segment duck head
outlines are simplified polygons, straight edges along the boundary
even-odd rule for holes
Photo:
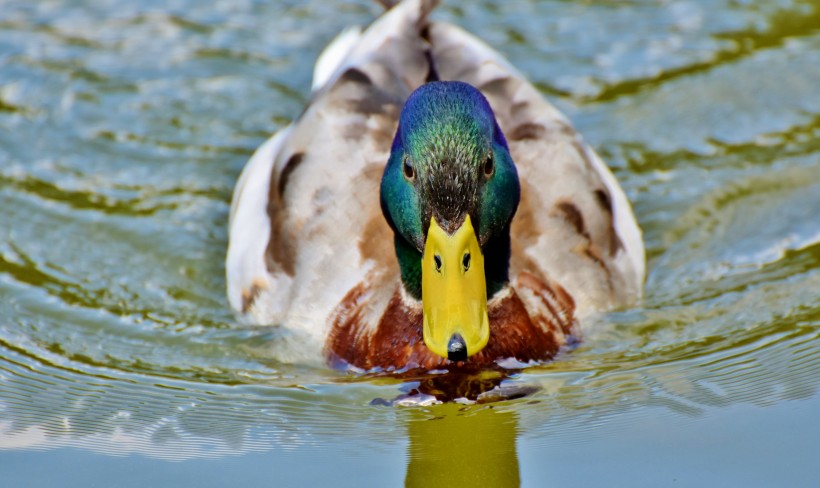
[[[384,215],[395,234],[395,244],[403,285],[408,294],[422,301],[424,343],[432,352],[454,361],[462,361],[483,349],[491,337],[486,301],[507,283],[510,251],[510,223],[518,206],[520,191],[518,176],[505,139],[486,99],[478,90],[466,83],[437,81],[423,85],[410,95],[403,108],[381,184],[381,204]]]

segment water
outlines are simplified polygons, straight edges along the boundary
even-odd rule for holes
[[[649,271],[644,304],[599,317],[576,350],[510,380],[542,389],[528,398],[488,405],[397,408],[369,405],[374,398],[395,398],[405,386],[399,380],[358,378],[327,370],[279,363],[270,355],[271,330],[238,326],[226,303],[223,265],[229,198],[247,156],[272,132],[297,116],[307,98],[313,58],[343,26],[369,21],[380,9],[370,2],[148,1],[84,1],[0,2],[0,341],[0,476],[3,486],[223,486],[229,484],[380,486],[466,484],[474,486],[617,485],[812,486],[820,474],[815,458],[820,446],[820,115],[820,6],[810,0],[728,1],[447,2],[435,15],[466,27],[497,47],[561,108],[612,167],[633,203],[647,243]]]

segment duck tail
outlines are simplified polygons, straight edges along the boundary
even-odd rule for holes
[[[327,85],[345,68],[359,64],[373,51],[371,47],[382,45],[385,39],[405,36],[408,40],[413,36],[421,36],[426,42],[429,24],[428,16],[440,0],[376,0],[386,9],[366,30],[359,26],[351,26],[338,35],[324,50],[317,60],[314,70],[312,89],[315,92]],[[433,68],[428,76],[428,80],[437,79],[437,74]]]
[[[430,13],[439,4],[439,0],[375,0],[388,12],[400,4],[404,3],[408,4],[405,10],[413,11],[417,10],[417,18],[416,27],[422,39],[426,42],[428,46],[424,53],[429,66],[427,76],[425,82],[431,82],[440,80],[429,45],[429,22],[428,18]]]
[[[439,0],[427,0],[420,2],[421,12],[421,17],[424,18],[434,9],[439,2]],[[376,0],[376,2],[382,6],[386,11],[391,9],[400,3],[402,3],[402,0]]]
[[[389,10],[390,9],[400,2],[402,0],[376,0],[385,10]]]

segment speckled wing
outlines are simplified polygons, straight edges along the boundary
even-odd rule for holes
[[[426,42],[418,35],[434,2],[410,0],[389,11],[363,32],[349,29],[327,48],[317,64],[313,98],[299,118],[264,144],[250,160],[238,182],[232,205],[227,270],[229,303],[252,323],[283,326],[293,332],[277,343],[283,358],[301,361],[319,358],[329,315],[348,291],[365,281],[371,290],[363,297],[365,322],[376,322],[400,281],[391,232],[380,211],[379,186],[402,105],[413,89],[425,82],[429,67]]]
[[[500,55],[475,37],[452,25],[432,22],[429,33],[435,67],[441,79],[465,81],[479,88],[487,98],[508,141],[521,181],[521,202],[512,226],[511,280],[522,270],[538,274],[547,282],[559,283],[574,298],[577,315],[634,302],[641,294],[644,277],[644,250],[640,231],[625,195],[610,171],[593,150],[586,145],[564,116],[548,103],[530,83]]]

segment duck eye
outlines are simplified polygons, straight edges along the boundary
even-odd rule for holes
[[[489,177],[493,175],[494,169],[494,159],[492,153],[487,157],[484,163],[483,170],[485,177]]]
[[[469,253],[465,253],[462,260],[462,264],[465,272],[469,270],[471,261],[471,254]]]
[[[403,165],[403,170],[405,178],[410,181],[413,181],[415,176],[415,171],[408,158],[404,158]]]
[[[441,272],[442,261],[440,256],[436,254],[434,257],[435,268],[437,272]]]

